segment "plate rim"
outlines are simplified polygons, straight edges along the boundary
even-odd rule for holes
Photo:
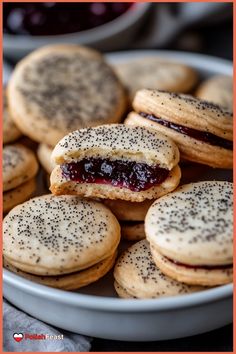
[[[3,268],[3,281],[8,285],[19,288],[22,291],[51,300],[55,300],[60,303],[64,303],[70,305],[76,305],[84,308],[95,309],[119,312],[123,311],[138,312],[157,310],[163,311],[196,306],[204,304],[209,302],[216,301],[232,296],[233,292],[233,283],[224,285],[190,294],[181,295],[179,296],[151,299],[124,299],[112,297],[82,294],[78,293],[49,287],[41,284],[35,283],[29,280],[19,276]]]

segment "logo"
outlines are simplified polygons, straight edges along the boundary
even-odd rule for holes
[[[15,333],[14,332],[13,337],[16,342],[20,342],[24,337],[25,336],[21,333]]]

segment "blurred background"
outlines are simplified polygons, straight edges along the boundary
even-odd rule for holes
[[[91,46],[103,51],[113,51],[129,49],[151,49],[156,48],[188,51],[209,54],[232,60],[233,22],[233,10],[232,3],[215,2],[177,3],[108,3],[104,2],[92,3],[16,3],[8,2],[3,4],[4,50],[4,57],[13,63],[37,47],[50,43],[73,42]]]

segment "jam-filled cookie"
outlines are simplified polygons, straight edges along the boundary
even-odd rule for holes
[[[179,183],[181,173],[178,165],[179,159],[179,152],[177,147],[169,138],[154,130],[143,127],[126,126],[121,124],[114,124],[79,130],[73,132],[62,139],[56,146],[53,151],[52,156],[53,161],[58,165],[53,171],[51,175],[51,192],[57,195],[66,194],[71,194],[108,199],[120,199],[135,202],[140,202],[146,199],[152,199],[157,198],[175,189]]]
[[[189,91],[196,84],[198,77],[195,70],[185,65],[155,57],[148,57],[146,58],[138,59],[123,63],[119,63],[114,66],[117,73],[121,80],[124,84],[128,91],[131,101],[137,91],[144,88],[165,90],[172,92],[180,92],[184,93]]]
[[[145,238],[144,224],[144,220],[147,212],[149,208],[154,201],[155,200],[146,200],[143,202],[137,203],[139,202],[131,202],[120,200],[110,200],[108,199],[104,201],[104,204],[110,208],[110,209],[120,222],[121,228],[121,234],[122,238],[131,241],[138,241]]]
[[[150,208],[145,219],[145,228],[146,236],[150,244],[151,251],[155,262],[162,272],[179,281],[189,284],[193,284],[207,286],[213,286],[232,282],[233,276],[233,183],[222,181],[205,181],[181,186],[174,192],[155,201]]]
[[[105,275],[113,266],[115,262],[116,256],[116,252],[114,254],[92,266],[86,269],[76,272],[69,274],[60,275],[54,276],[44,276],[36,275],[24,272],[20,270],[12,265],[5,259],[3,263],[5,268],[18,275],[34,282],[42,284],[48,286],[65,290],[75,290],[85,286],[96,281]]]
[[[203,82],[198,88],[196,93],[196,97],[205,100],[215,103],[219,105],[228,108],[231,112],[233,109],[233,81],[232,77],[223,75],[216,75],[204,81]]]
[[[54,45],[41,48],[30,54],[18,63],[11,77],[8,87],[8,97],[10,110],[12,117],[23,133],[38,142],[42,142],[53,146],[64,136],[72,131],[83,127],[94,126],[107,123],[115,123],[120,121],[126,107],[126,100],[123,87],[113,70],[105,61],[102,55],[96,51],[88,48],[70,44]]]
[[[133,245],[120,256],[115,266],[114,272],[115,284],[115,288],[119,296],[125,298],[129,297],[142,298],[155,298],[173,296],[187,294],[201,289],[201,287],[187,285],[174,280],[163,274],[153,261],[148,241],[146,240],[142,240]]]
[[[182,94],[169,93],[156,90],[141,90],[137,92],[133,104],[136,113],[131,112],[125,122],[126,124],[141,125],[151,127],[172,138],[179,147],[180,153],[182,159],[204,164],[214,167],[225,168],[232,168],[233,164],[233,120],[232,112],[215,104]]]
[[[86,269],[114,255],[120,240],[120,227],[118,221],[108,208],[101,203],[89,200],[84,200],[74,196],[62,196],[45,195],[30,200],[12,209],[4,219],[3,224],[3,253],[4,257],[8,263],[22,271],[33,274],[47,276],[68,274]]]
[[[21,132],[15,124],[13,120],[12,119],[11,114],[9,113],[7,97],[6,96],[6,92],[4,88],[3,90],[3,133],[2,131],[3,137],[3,142],[4,144],[13,142],[14,141],[18,139],[22,134]]]

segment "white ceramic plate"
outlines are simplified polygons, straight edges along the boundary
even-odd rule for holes
[[[78,333],[101,338],[132,341],[147,341],[179,338],[206,332],[228,324],[232,322],[232,303],[233,285],[231,284],[192,294],[167,298],[144,300],[126,300],[117,298],[113,286],[113,281],[111,273],[99,281],[76,292],[69,292],[50,288],[42,285],[36,284],[4,269],[3,276],[4,284],[3,289],[4,297],[19,308],[37,318],[55,326]],[[114,63],[151,55],[156,55],[179,61],[190,65],[198,70],[203,78],[218,73],[232,75],[232,64],[227,61],[211,57],[193,54],[168,51],[134,51],[111,54],[107,55],[108,60]],[[232,180],[232,175],[231,171],[206,168],[201,171],[201,180],[207,179]]]

